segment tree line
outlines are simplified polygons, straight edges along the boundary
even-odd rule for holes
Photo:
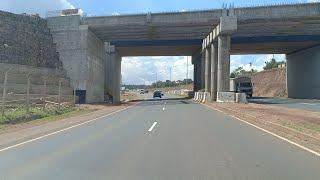
[[[248,71],[246,70],[242,67],[239,67],[237,68],[231,72],[230,76],[231,78],[242,77],[249,77],[253,75],[253,74],[258,72],[257,70],[252,68],[252,69]],[[265,62],[265,64],[263,68],[265,70],[273,69],[275,68],[279,68],[279,65],[281,65],[285,64],[285,61],[281,61],[277,62],[275,58],[272,58],[271,61],[267,62]]]
[[[159,88],[176,87],[182,85],[186,85],[194,83],[192,79],[185,79],[183,80],[172,81],[168,80],[164,81],[159,81],[155,82],[150,85],[125,85],[124,83],[123,87],[130,90],[139,89],[150,89]]]

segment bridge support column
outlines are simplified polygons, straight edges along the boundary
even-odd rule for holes
[[[211,79],[210,77],[211,83],[209,84],[211,84],[210,88],[211,98],[212,101],[216,101],[217,91],[217,75],[218,57],[218,48],[216,43],[212,43],[211,46],[211,59],[210,57],[211,63]]]
[[[200,90],[200,84],[201,78],[200,80],[201,72],[201,66],[199,58],[200,54],[198,52],[192,55],[192,62],[194,66],[194,92],[198,92],[196,91]]]
[[[195,62],[194,65],[194,88],[193,86],[194,92],[197,92],[199,90],[198,79],[198,73],[199,69],[197,65],[198,65],[198,62]]]
[[[237,18],[235,15],[234,8],[232,7],[228,9],[224,8],[222,11],[222,15],[220,18],[220,22],[218,26],[203,39],[202,46],[202,50],[205,50],[207,55],[208,48],[210,48],[211,57],[210,62],[211,60],[210,70],[211,78],[210,85],[211,83],[210,90],[213,99],[215,100],[216,92],[230,92],[230,56],[231,40],[231,36],[237,29]],[[218,41],[217,48],[215,43]],[[206,87],[206,91],[208,90]]]
[[[199,58],[200,62],[200,90],[204,89],[205,87],[205,58],[204,54],[200,54],[200,60]]]
[[[226,92],[230,91],[230,79],[229,81],[230,75],[230,43],[231,43],[230,39],[231,39],[230,35],[220,35],[218,38],[218,71],[217,76],[218,74],[217,85],[217,91],[220,92]]]
[[[210,92],[210,86],[211,80],[210,82],[211,74],[211,70],[210,59],[211,61],[210,54],[210,49],[209,47],[205,49],[205,92]]]
[[[115,46],[106,45],[106,50],[107,56],[106,63],[106,75],[105,79],[106,83],[106,90],[112,97],[112,102],[115,103],[120,103],[120,93],[121,73],[121,57],[117,51],[116,50]]]

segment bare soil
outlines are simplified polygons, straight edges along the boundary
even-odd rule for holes
[[[272,69],[263,71],[253,74],[251,78],[253,86],[253,96],[262,97],[287,97],[286,86],[286,68],[274,68],[276,69]]]
[[[255,104],[247,104],[225,103],[209,103],[211,104],[206,104],[212,108],[217,109],[229,115],[232,115],[276,134],[286,138],[294,142],[320,153],[320,113],[297,109],[281,107],[277,107],[265,105]]]

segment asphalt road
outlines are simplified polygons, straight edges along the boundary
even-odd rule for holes
[[[256,180],[260,179],[271,180],[313,180],[320,179],[320,160],[317,156],[263,132],[255,128],[199,104],[195,104],[187,100],[166,100],[164,101],[145,101],[131,108],[96,121],[4,151],[0,152],[0,179],[12,179],[49,180],[53,179],[68,180],[72,179],[149,180],[179,179],[184,180],[194,179],[227,180],[231,179],[244,180]]]
[[[289,108],[293,108],[311,111],[320,112],[320,100],[303,99],[299,99],[281,98],[269,98],[255,97],[251,99],[248,99],[249,102],[253,103],[270,105],[277,106],[285,107]]]
[[[181,96],[170,94],[166,94],[166,93],[161,97],[163,98],[155,97],[157,98],[153,98],[153,93],[151,92],[147,93],[142,95],[144,100],[168,100],[173,99],[182,98]]]

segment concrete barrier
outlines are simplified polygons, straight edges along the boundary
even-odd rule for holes
[[[202,92],[199,92],[199,96],[197,102],[201,102],[202,100]]]
[[[205,103],[210,101],[210,93],[208,92],[204,92],[203,95],[202,103]]]
[[[236,93],[236,100],[234,100],[238,103],[249,103],[247,101],[246,94],[244,93]]]
[[[204,92],[200,92],[200,97],[199,101],[201,104],[204,98]]]
[[[197,99],[198,92],[196,92],[195,91],[193,100],[196,101]]]
[[[235,102],[235,93],[233,92],[217,92],[217,102]]]
[[[198,101],[199,97],[199,92],[195,92],[198,94],[196,94],[196,98],[195,101]]]

